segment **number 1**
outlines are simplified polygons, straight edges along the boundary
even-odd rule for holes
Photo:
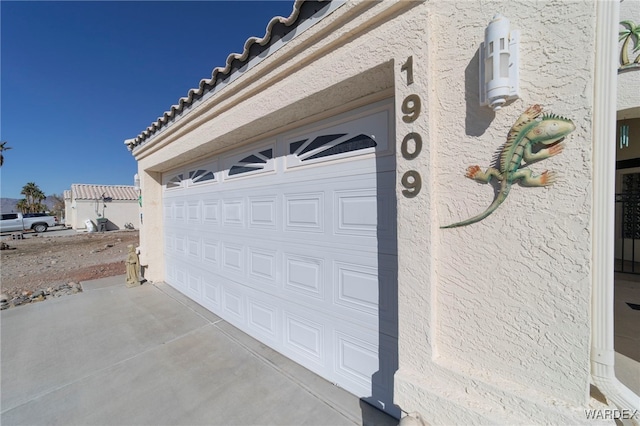
[[[401,68],[401,72],[406,72],[407,74],[407,85],[411,85],[413,82],[413,58],[411,55],[407,60],[402,66]]]

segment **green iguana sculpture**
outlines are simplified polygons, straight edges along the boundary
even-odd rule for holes
[[[488,183],[492,178],[496,178],[501,183],[499,192],[492,204],[482,213],[464,221],[455,223],[440,228],[452,228],[466,226],[481,221],[492,213],[505,201],[513,184],[519,181],[524,186],[538,187],[551,185],[555,182],[556,174],[551,171],[545,171],[538,175],[534,175],[530,169],[520,169],[523,160],[528,163],[544,159],[561,153],[564,147],[563,138],[576,129],[574,123],[569,119],[552,114],[542,114],[542,106],[534,105],[526,110],[517,120],[508,133],[507,141],[500,155],[500,169],[489,168],[483,173],[478,165],[468,167],[466,176],[479,182]],[[548,146],[535,153],[531,150],[537,144]]]

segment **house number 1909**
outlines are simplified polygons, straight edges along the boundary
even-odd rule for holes
[[[404,159],[409,160],[415,160],[419,155],[422,148],[422,139],[419,133],[413,132],[409,132],[403,139],[400,148],[401,153]],[[402,120],[406,123],[412,123],[417,120],[421,112],[421,98],[416,94],[409,94],[402,102],[401,110],[403,114]],[[420,174],[415,170],[409,170],[401,177],[401,185],[405,188],[402,192],[405,197],[410,198],[417,196],[421,189],[422,185],[422,180]],[[399,70],[406,73],[406,83],[408,87],[414,82],[413,71],[413,58],[411,55]]]

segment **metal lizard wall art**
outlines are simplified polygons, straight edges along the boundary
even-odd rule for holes
[[[493,177],[500,182],[500,190],[492,203],[484,212],[466,220],[448,225],[440,228],[453,228],[465,226],[481,221],[490,215],[505,201],[513,184],[519,181],[521,185],[533,187],[549,186],[555,182],[556,174],[551,171],[546,171],[536,176],[530,169],[521,169],[522,162],[530,163],[551,157],[562,152],[564,146],[563,139],[576,128],[574,123],[569,119],[552,114],[542,114],[542,108],[539,104],[528,108],[517,120],[508,133],[507,141],[501,152],[499,162],[499,169],[490,167],[483,173],[478,165],[468,167],[466,177],[470,178],[482,183],[488,183]],[[545,147],[534,153],[531,149],[540,143]]]

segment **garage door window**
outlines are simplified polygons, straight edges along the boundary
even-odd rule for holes
[[[166,184],[166,189],[169,189],[178,188],[182,186],[183,176],[184,178],[183,174],[179,174],[169,179]]]
[[[306,161],[360,150],[368,148],[374,148],[378,145],[372,138],[364,134],[360,134],[356,136],[345,134],[337,134],[333,135],[324,135],[316,137],[312,140],[306,139],[294,142],[290,144],[290,153],[299,157],[300,161]]]
[[[215,181],[215,175],[213,171],[205,169],[198,169],[189,172],[189,178],[192,184],[202,183]]]
[[[250,153],[246,153],[232,158],[228,160],[229,168],[226,177],[231,178],[247,175],[252,175],[263,172],[272,171],[274,170],[274,149],[270,148],[266,149],[262,148]]]
[[[389,120],[389,113],[386,108],[381,111],[374,112],[344,123],[317,129],[311,132],[300,133],[295,136],[293,134],[285,139],[287,152],[286,165],[289,169],[329,161],[339,160],[376,153],[381,156],[391,153],[387,142],[389,138],[387,124]]]

